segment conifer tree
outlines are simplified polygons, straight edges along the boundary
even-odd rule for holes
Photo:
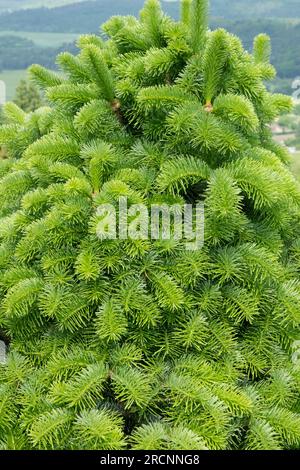
[[[291,109],[289,97],[269,93],[264,84],[276,74],[270,63],[270,40],[265,34],[255,38],[253,54],[245,51],[239,39],[222,29],[207,29],[207,0],[182,1],[182,18],[178,23],[164,14],[158,0],[147,0],[139,17],[112,17],[103,27],[104,36],[85,35],[78,40],[79,54],[60,53],[57,60],[62,75],[35,65],[31,67],[31,77],[45,92],[50,105],[28,114],[10,102],[5,108],[7,123],[0,129],[0,145],[4,145],[9,158],[0,162],[0,329],[8,348],[7,361],[0,369],[0,440],[2,449],[284,449],[300,448],[300,367],[295,346],[299,343],[300,301],[300,240],[299,236],[300,190],[288,167],[288,153],[273,141],[269,125],[282,111]],[[97,207],[103,203],[116,204],[120,196],[127,197],[129,204],[205,202],[205,243],[202,249],[190,251],[178,240],[100,240],[96,233]]]
[[[28,112],[34,111],[42,106],[42,98],[40,93],[37,87],[32,83],[26,81],[26,80],[22,79],[16,88],[16,92],[15,96],[14,101],[23,111]]]

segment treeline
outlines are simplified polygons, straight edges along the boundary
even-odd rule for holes
[[[41,7],[44,3],[44,5],[51,4],[51,7],[56,6],[57,6],[69,3],[75,3],[75,1],[83,1],[81,0],[1,0],[0,3],[0,12],[10,11],[17,10],[22,8],[26,8]]]
[[[245,18],[292,18],[290,19],[300,17],[300,0],[211,0],[211,10],[213,15],[236,19]]]
[[[66,50],[71,52],[75,52],[76,48],[74,44],[65,44],[58,48],[56,47],[42,47],[37,45],[32,41],[25,38],[10,35],[8,36],[0,36],[0,70],[6,70],[25,69],[33,63],[38,63],[47,67],[52,68],[54,67],[56,57],[59,52]]]

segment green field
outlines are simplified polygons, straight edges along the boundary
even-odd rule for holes
[[[6,85],[6,97],[7,101],[9,101],[13,99],[15,94],[15,90],[18,84],[22,78],[26,78],[27,74],[26,70],[8,70],[6,71],[2,71],[0,74],[0,80],[4,81]]]
[[[78,38],[78,34],[70,33],[54,33],[42,32],[10,31],[0,31],[0,36],[16,36],[24,38],[33,41],[37,45],[43,47],[59,47],[65,43],[69,43],[74,41]]]

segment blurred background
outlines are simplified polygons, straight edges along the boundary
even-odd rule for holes
[[[42,98],[36,88],[27,82],[26,68],[33,63],[38,63],[55,70],[55,58],[60,51],[65,50],[76,53],[75,41],[80,33],[97,33],[101,24],[112,15],[137,14],[145,0],[0,0],[0,78],[6,85],[6,100],[13,100],[26,111],[31,111],[42,104]],[[224,27],[241,38],[246,49],[251,50],[253,37],[260,32],[265,32],[271,36],[273,49],[272,62],[278,73],[277,78],[269,85],[272,91],[293,95],[295,100],[294,114],[282,116],[273,126],[274,138],[289,147],[293,160],[294,171],[300,176],[300,0],[211,0],[211,28]],[[178,18],[179,0],[162,0],[164,10],[172,16]]]

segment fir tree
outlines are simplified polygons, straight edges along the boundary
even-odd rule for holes
[[[0,369],[0,440],[2,449],[292,449],[300,447],[299,362],[294,348],[299,339],[300,293],[299,186],[288,169],[288,152],[273,142],[269,126],[275,117],[292,106],[288,97],[268,93],[264,83],[276,75],[270,60],[270,40],[264,34],[255,39],[253,55],[244,50],[238,38],[221,29],[211,32],[207,27],[207,0],[182,1],[182,19],[178,23],[163,14],[158,0],[147,0],[139,18],[114,16],[102,27],[106,38],[85,35],[78,40],[79,55],[61,54],[57,60],[63,74],[57,74],[36,65],[31,68],[32,79],[45,91],[50,105],[27,115],[14,104],[5,105],[7,124],[0,129],[0,144],[5,146],[9,158],[0,162],[0,256],[1,334],[8,346],[7,363]],[[119,196],[127,196],[129,203],[205,201],[205,245],[201,250],[187,251],[183,243],[175,240],[99,240],[95,232],[97,207],[104,202],[117,204]]]
[[[28,113],[37,109],[43,105],[41,95],[38,89],[34,84],[22,79],[16,89],[16,93],[15,95],[14,102],[24,111]]]

